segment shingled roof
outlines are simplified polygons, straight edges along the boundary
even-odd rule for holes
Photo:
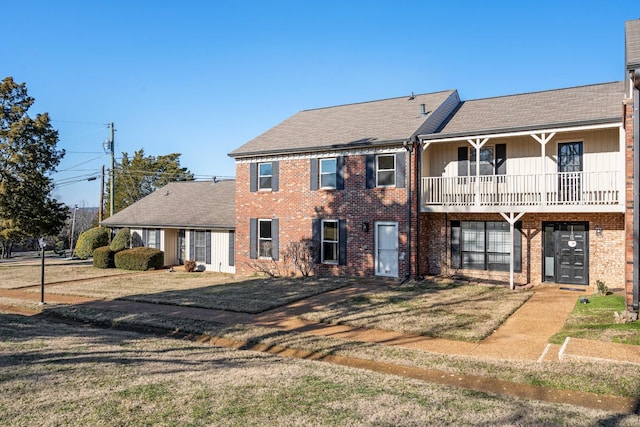
[[[421,136],[424,140],[433,139],[541,129],[550,128],[622,122],[621,107],[624,96],[623,82],[608,83],[522,94],[473,100],[461,102],[458,109],[453,113],[436,133]]]
[[[625,22],[625,53],[627,70],[632,70],[640,68],[640,20],[634,20]]]
[[[210,181],[198,181],[176,182],[170,183],[126,208],[103,221],[102,225],[113,227],[179,228],[204,228],[211,229],[218,228],[231,229],[235,228],[235,180],[226,180],[215,183]]]
[[[309,152],[333,149],[348,148],[354,146],[370,146],[401,142],[407,140],[416,134],[435,130],[458,103],[459,99],[455,89],[442,92],[408,96],[382,100],[301,111],[228,154],[232,157],[246,157],[254,155],[276,153]],[[420,104],[424,104],[425,115]]]

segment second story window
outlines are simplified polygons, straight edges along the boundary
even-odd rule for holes
[[[395,164],[395,155],[380,155],[376,157],[376,175],[377,179],[376,184],[380,187],[395,186],[396,165]]]
[[[272,180],[273,176],[272,163],[258,163],[258,190],[272,189]]]
[[[320,159],[319,162],[320,183],[320,187],[324,189],[336,189],[336,158],[328,158],[326,159]]]

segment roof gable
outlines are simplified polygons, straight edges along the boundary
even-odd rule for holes
[[[634,20],[625,22],[625,46],[626,70],[632,70],[640,68],[640,20]]]
[[[422,128],[429,128],[429,122],[436,119],[443,120],[435,113],[450,105],[446,116],[459,100],[456,90],[442,92],[338,106],[302,111],[294,115],[228,154],[232,157],[249,156],[259,154],[291,152],[319,151],[325,149],[347,148],[351,146],[376,145],[407,140]],[[420,104],[424,104],[425,115]],[[435,129],[439,124],[430,126]]]
[[[186,181],[170,183],[103,221],[101,225],[124,227],[191,228],[235,228],[235,180],[227,180],[215,183],[208,181]]]

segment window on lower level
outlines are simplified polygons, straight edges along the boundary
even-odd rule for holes
[[[321,262],[325,263],[338,264],[339,260],[339,225],[337,220],[323,220],[322,223],[322,257]]]
[[[451,221],[451,264],[453,268],[495,271],[510,271],[510,246],[511,242],[510,227],[507,222],[493,221]],[[522,236],[520,230],[521,224],[516,222],[513,238],[514,271],[522,271]]]

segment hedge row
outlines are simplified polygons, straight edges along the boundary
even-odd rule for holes
[[[108,228],[100,227],[94,227],[81,233],[75,246],[75,253],[79,258],[84,259],[91,257],[95,249],[109,244],[109,237],[110,231]]]
[[[158,249],[145,247],[138,247],[135,248],[124,250],[115,253],[114,260],[116,268],[129,270],[144,271],[152,269],[162,269],[164,262],[164,252]]]

